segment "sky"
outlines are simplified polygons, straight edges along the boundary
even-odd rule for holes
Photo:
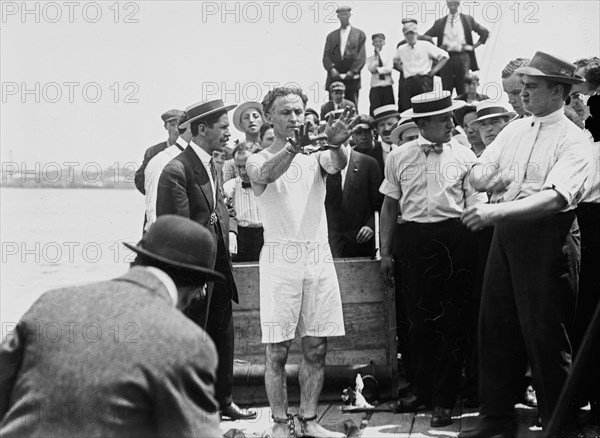
[[[146,148],[167,138],[159,115],[172,108],[184,109],[195,102],[221,98],[229,104],[238,104],[248,100],[261,100],[271,87],[291,83],[299,84],[309,97],[309,106],[316,108],[328,98],[324,89],[325,75],[321,60],[326,35],[340,26],[334,12],[339,3],[352,6],[351,24],[367,34],[367,57],[373,53],[369,35],[381,32],[386,35],[387,54],[391,59],[396,43],[402,39],[401,18],[416,17],[423,34],[436,19],[448,13],[444,2],[361,1],[340,3],[311,1],[217,2],[170,1],[104,2],[24,2],[2,1],[0,29],[0,79],[2,90],[0,113],[0,158],[4,167],[9,163],[17,164],[22,171],[53,163],[69,163],[77,171],[89,163],[97,163],[102,167],[139,165]],[[480,90],[506,104],[507,100],[500,89],[500,71],[512,58],[532,56],[539,49],[573,61],[581,57],[598,56],[600,51],[600,0],[583,1],[493,2],[462,2],[461,9],[491,31],[489,41],[475,51],[480,67]],[[358,111],[368,113],[368,93],[370,73],[364,68]],[[242,136],[232,126],[234,139]]]

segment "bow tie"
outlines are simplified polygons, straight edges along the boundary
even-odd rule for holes
[[[438,154],[441,154],[443,150],[443,143],[433,143],[429,144],[425,144],[419,145],[424,153],[427,155],[432,151]]]
[[[251,183],[242,181],[241,183],[241,187],[244,189],[251,188]]]

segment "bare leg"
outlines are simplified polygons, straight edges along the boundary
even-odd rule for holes
[[[268,397],[273,417],[280,419],[287,418],[288,405],[287,392],[287,378],[285,370],[285,366],[291,341],[287,341],[280,343],[272,343],[267,345],[266,350],[265,383],[266,392]],[[273,436],[280,436],[287,437],[289,432],[286,424],[274,424],[273,431]]]
[[[324,382],[326,350],[327,350],[327,338],[323,337],[313,337],[307,336],[302,339],[303,358],[300,370],[299,379],[301,391],[300,413],[300,417],[307,418],[316,417],[318,401]],[[302,433],[307,436],[316,437],[344,437],[344,434],[333,432],[326,429],[319,425],[316,420],[306,421],[302,426]]]

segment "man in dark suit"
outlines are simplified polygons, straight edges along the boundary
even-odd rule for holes
[[[327,72],[327,76],[325,89],[328,90],[331,83],[337,81],[341,81],[346,85],[345,97],[358,105],[358,94],[361,87],[360,73],[366,62],[366,53],[365,48],[366,36],[362,30],[352,27],[349,22],[351,7],[347,6],[342,6],[337,9],[337,15],[341,25],[340,29],[333,31],[327,36],[323,54],[323,66]]]
[[[346,88],[343,82],[337,81],[332,83],[331,84],[329,89],[330,93],[330,100],[321,106],[320,113],[321,120],[326,121],[328,114],[333,111],[342,110],[347,106],[351,108],[356,108],[354,102],[347,100],[344,96]]]
[[[168,132],[168,137],[167,141],[162,142],[148,148],[144,154],[143,161],[140,167],[136,172],[134,178],[134,182],[137,189],[144,195],[146,194],[145,187],[145,170],[150,160],[159,153],[171,146],[174,145],[179,137],[178,122],[179,118],[183,116],[185,112],[174,109],[166,112],[161,115],[165,128]]]
[[[219,365],[217,373],[216,398],[220,405],[223,416],[233,420],[254,418],[256,413],[239,408],[232,400],[233,373],[234,332],[231,301],[238,302],[238,296],[229,251],[230,239],[235,240],[235,230],[230,231],[228,210],[224,202],[222,178],[212,158],[214,153],[222,152],[230,136],[227,112],[236,106],[226,106],[220,99],[192,105],[185,110],[189,118],[180,128],[191,126],[192,140],[185,150],[166,165],[160,177],[156,208],[158,217],[164,214],[176,214],[190,219],[208,228],[217,242],[215,269],[225,274],[225,281],[215,281],[208,300],[197,300],[187,309],[186,314],[199,325],[205,327],[217,346],[219,357]]]
[[[349,157],[347,166],[338,173],[327,176],[325,205],[326,209],[330,248],[334,258],[347,257],[373,257],[376,249],[374,235],[375,228],[374,217],[374,212],[380,210],[383,198],[379,191],[382,179],[377,163],[375,159],[354,150],[346,143],[347,152]]]
[[[113,280],[49,291],[42,295],[23,316],[13,332],[9,333],[0,347],[0,436],[5,437],[40,436],[59,437],[101,436],[106,437],[149,437],[166,436],[191,437],[220,435],[214,389],[217,356],[214,344],[204,331],[181,313],[192,297],[203,291],[206,281],[224,277],[211,267],[216,247],[211,235],[205,228],[189,220],[174,216],[162,216],[148,231],[137,246],[126,245],[139,255],[129,272]]]
[[[454,87],[458,96],[465,93],[464,79],[469,69],[473,71],[479,70],[474,50],[486,42],[489,32],[486,28],[477,23],[472,16],[457,12],[461,2],[457,0],[447,0],[449,14],[435,21],[433,25],[425,34],[432,37],[437,38],[437,45],[449,53],[450,59],[440,72],[443,89],[452,92]],[[479,41],[473,44],[472,32],[476,32],[480,37]]]

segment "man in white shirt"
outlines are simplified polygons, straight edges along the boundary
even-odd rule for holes
[[[565,117],[563,106],[573,84],[582,83],[583,79],[575,75],[575,65],[548,53],[537,52],[527,67],[517,68],[515,72],[523,75],[521,96],[524,110],[533,116],[511,122],[486,149],[472,168],[469,176],[477,190],[491,193],[491,203],[470,207],[463,213],[462,222],[474,231],[494,224],[494,233],[484,280],[480,314],[479,341],[481,414],[483,419],[478,428],[460,433],[459,438],[509,437],[514,435],[514,397],[528,358],[531,365],[542,425],[547,427],[571,367],[571,345],[568,330],[574,319],[577,294],[580,253],[579,229],[574,210],[582,196],[591,154],[589,138]]]
[[[351,7],[347,6],[340,6],[336,11],[340,24],[340,28],[328,34],[326,40],[323,55],[322,63],[327,73],[325,89],[329,91],[330,83],[337,81],[342,81],[346,87],[345,92],[345,98],[358,105],[358,96],[361,86],[360,73],[366,62],[366,53],[365,49],[366,37],[363,31],[350,25]]]
[[[146,223],[144,229],[145,232],[156,220],[156,201],[158,189],[158,182],[161,174],[164,167],[170,160],[178,155],[187,147],[192,138],[190,129],[187,127],[179,130],[179,136],[174,144],[156,155],[150,160],[144,171],[144,179],[146,198]],[[186,113],[178,119],[178,126],[182,125],[187,119]]]
[[[374,48],[374,54],[368,57],[366,62],[368,70],[372,73],[371,80],[371,87],[369,96],[370,104],[370,114],[372,117],[374,109],[389,104],[394,104],[395,100],[393,90],[393,80],[391,74],[393,70],[393,64],[382,51],[385,44],[385,35],[381,33],[372,34],[372,44]]]
[[[404,80],[399,95],[400,100],[399,105],[399,110],[404,111],[410,109],[411,105],[411,98],[416,95],[431,91],[433,90],[433,76],[445,65],[449,58],[449,56],[447,52],[426,41],[418,40],[417,26],[413,21],[407,21],[403,26],[403,32],[407,43],[399,46],[393,60],[395,69],[402,72]],[[432,65],[435,60],[437,62],[435,66]]]

